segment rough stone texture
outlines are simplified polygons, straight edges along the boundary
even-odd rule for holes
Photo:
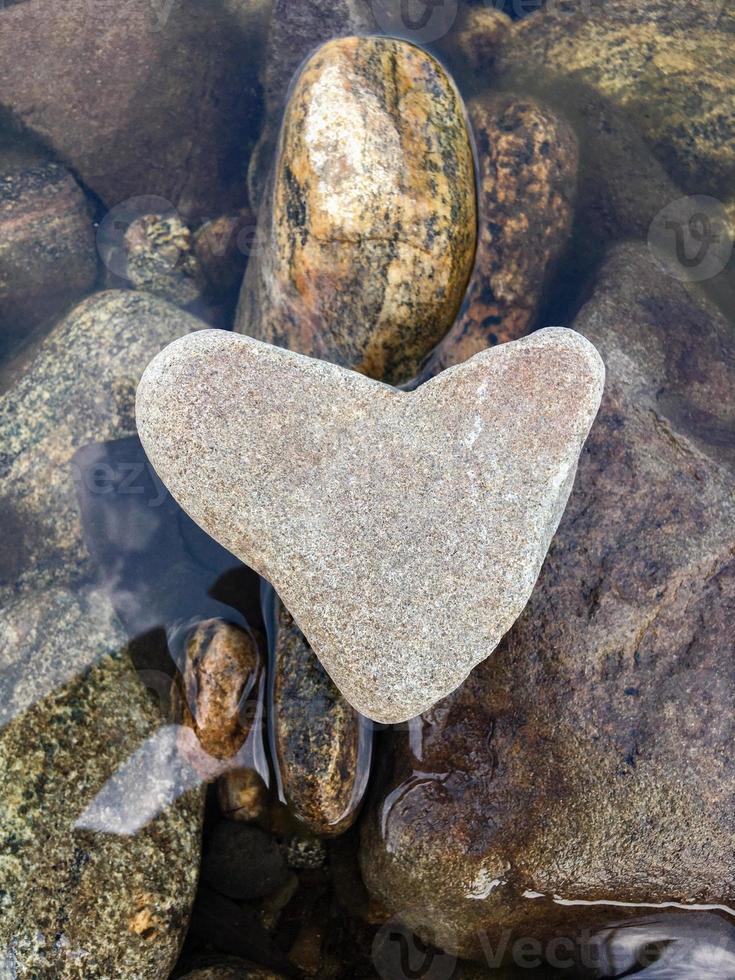
[[[475,186],[472,154],[460,96],[438,62],[414,46],[388,38],[349,38],[327,43],[308,62],[292,91],[283,125],[272,186],[264,200],[259,220],[260,245],[250,260],[237,313],[236,330],[257,338],[347,366],[392,383],[412,377],[421,359],[446,332],[457,314],[471,270],[476,240]]]
[[[0,732],[0,871],[3,905],[0,915],[0,975],[19,978],[52,977],[62,980],[99,980],[124,975],[149,980],[168,975],[177,958],[196,889],[201,822],[201,795],[189,793],[134,836],[95,833],[75,828],[76,821],[111,776],[163,721],[158,709],[138,679],[124,647],[126,639],[109,606],[105,625],[93,621],[75,592],[56,589],[50,594],[28,595],[20,607],[0,613],[0,670],[4,674],[22,661],[25,684],[63,657],[96,664],[13,718]]]
[[[412,392],[399,391],[342,368],[223,331],[200,331],[169,346],[147,369],[138,390],[137,419],[143,445],[154,467],[179,503],[204,530],[271,582],[344,696],[366,717],[397,723],[415,715],[455,688],[475,665],[488,656],[526,604],[571,489],[579,453],[599,404],[605,370],[594,348],[571,330],[551,329],[483,353]]]
[[[539,92],[560,91],[570,82],[581,98],[585,87],[599,93],[625,113],[643,133],[647,142],[667,171],[684,190],[695,194],[710,193],[732,203],[735,169],[735,10],[728,2],[694,6],[686,0],[653,0],[642,5],[635,0],[608,0],[590,5],[586,0],[573,0],[563,4],[551,4],[546,10],[516,23],[498,65],[501,76],[522,80]]]
[[[227,958],[211,965],[197,969],[182,976],[179,980],[282,980],[282,975],[263,969],[249,965],[245,961],[232,958]]]
[[[511,18],[502,10],[491,6],[470,6],[464,3],[460,6],[457,20],[448,34],[437,42],[442,52],[448,59],[453,70],[459,73],[466,73],[468,69],[477,72],[486,72],[492,64],[502,42],[506,37],[512,25]]]
[[[289,873],[284,855],[272,837],[258,828],[234,821],[221,820],[216,825],[206,845],[202,865],[202,881],[225,896],[239,901],[258,898],[272,893],[287,881]]]
[[[248,736],[252,719],[245,714],[248,700],[260,685],[263,667],[256,641],[247,633],[236,626],[222,621],[211,620],[199,624],[188,638],[186,661],[183,677],[183,723],[192,728],[202,749],[216,759],[225,760],[235,757]]]
[[[252,251],[257,245],[256,232],[256,217],[248,208],[235,213],[219,216],[201,226],[194,235],[194,253],[211,287],[221,295],[239,291],[248,258]]]
[[[131,223],[125,233],[123,242],[126,265],[126,276],[134,288],[142,290],[182,307],[193,303],[200,298],[205,284],[204,274],[194,250],[193,238],[189,229],[178,215],[163,215],[152,214],[141,216]]]
[[[0,138],[0,335],[3,345],[8,338],[18,339],[42,321],[57,315],[92,288],[96,277],[97,259],[91,215],[80,187],[64,167],[33,151],[6,145]]]
[[[275,619],[276,630],[273,663],[273,691],[270,715],[276,759],[283,796],[296,816],[315,834],[331,836],[344,832],[355,820],[369,778],[372,733],[352,707],[341,695],[313,652],[288,611],[276,600]]]
[[[208,218],[243,203],[248,138],[259,111],[250,49],[258,50],[239,30],[237,18],[215,4],[189,0],[158,4],[145,0],[99,0],[60,4],[52,0],[28,0],[0,11],[0,109],[54,149],[65,163],[109,206],[141,194],[159,194],[187,214]]]
[[[201,326],[201,322],[165,302],[142,293],[111,291],[91,296],[72,311],[45,339],[31,364],[0,401],[0,460],[3,483],[0,504],[4,527],[4,544],[0,559],[0,601],[4,601],[29,583],[37,590],[59,577],[80,579],[90,571],[90,562],[83,541],[71,460],[76,451],[91,442],[122,438],[135,432],[133,409],[135,387],[149,359],[169,341]]]
[[[532,326],[546,283],[567,243],[572,224],[578,159],[577,139],[567,123],[536,102],[507,95],[486,96],[473,99],[468,107],[477,147],[480,176],[478,247],[474,271],[457,321],[422,367],[421,375],[425,378],[464,360],[490,345],[520,338]]]
[[[289,88],[302,63],[322,44],[335,38],[371,32],[376,26],[367,0],[304,0],[294,3],[290,0],[276,0],[272,4],[272,11],[262,75],[265,103],[265,126],[252,156],[248,173],[248,190],[250,203],[255,208],[259,207],[264,195],[268,174],[271,169],[276,148],[279,127]]]
[[[372,894],[426,938],[466,955],[482,954],[477,930],[484,929],[494,950],[503,934],[545,940],[556,933],[575,937],[591,917],[611,923],[635,909],[563,906],[555,900],[734,904],[735,890],[732,856],[735,792],[732,637],[735,608],[732,465],[733,338],[724,322],[658,269],[643,246],[625,246],[614,252],[603,269],[598,287],[574,326],[600,348],[608,370],[605,397],[582,456],[574,492],[527,609],[491,659],[477,669],[461,689],[411,725],[409,736],[398,732],[386,780],[364,826],[362,869]]]
[[[104,590],[95,587],[93,567],[84,547],[71,460],[76,450],[90,442],[134,433],[133,393],[144,364],[166,343],[197,323],[171,307],[141,295],[106,293],[87,300],[52,331],[26,373],[0,401],[4,535],[0,621],[0,674],[3,695],[0,716],[0,875],[3,890],[0,920],[0,963],[9,976],[96,980],[125,974],[151,980],[168,974],[178,956],[195,890],[201,827],[201,796],[192,793],[160,814],[138,835],[94,834],[75,824],[117,770],[165,719],[136,676],[125,648],[128,640]],[[147,774],[133,761],[127,777],[143,791]]]

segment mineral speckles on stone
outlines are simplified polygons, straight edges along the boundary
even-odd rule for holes
[[[242,333],[350,367],[377,378],[395,382],[411,377],[421,359],[450,327],[458,308],[472,267],[476,235],[475,189],[472,153],[460,96],[438,62],[417,48],[390,38],[346,38],[325,44],[306,65],[293,90],[285,116],[272,184],[260,215],[258,252],[252,256],[238,307],[237,328]]]
[[[570,491],[579,454],[600,402],[604,370],[594,347],[573,331],[553,329],[486,351],[409,394],[333,365],[221,331],[203,331],[172,344],[151,363],[138,387],[137,418],[143,444],[157,472],[183,507],[204,529],[271,582],[342,693],[362,713],[381,722],[399,722],[418,714],[457,686],[476,663],[486,658],[526,604]]]
[[[184,722],[193,728],[202,749],[216,759],[225,760],[234,757],[248,736],[251,719],[243,716],[249,694],[258,688],[262,672],[262,664],[255,640],[243,630],[231,624],[214,620],[201,623],[188,638],[186,662],[183,677],[183,696]]]
[[[283,794],[296,816],[315,834],[332,835],[345,831],[355,820],[369,774],[371,734],[350,704],[346,702],[320,663],[286,609],[276,600],[276,632],[273,665],[274,672],[271,717],[274,744]]]
[[[530,99],[504,95],[486,95],[472,100],[468,107],[478,151],[480,185],[478,249],[474,270],[458,319],[424,365],[421,374],[428,377],[494,344],[520,338],[531,328],[549,276],[568,241],[572,223],[578,159],[577,141],[569,125],[547,108]]]
[[[644,245],[626,245],[613,251],[599,275],[598,286],[574,323],[602,352],[609,372],[602,407],[585,446],[575,488],[529,604],[491,660],[476,669],[461,688],[405,732],[396,732],[386,759],[387,783],[364,823],[362,868],[372,895],[423,936],[466,956],[480,956],[480,936],[493,946],[531,935],[542,944],[554,936],[580,935],[593,919],[608,923],[642,912],[634,904],[675,902],[734,906],[735,762],[733,758],[735,668],[732,652],[735,595],[733,469],[735,460],[732,328],[681,284],[661,274]],[[632,903],[631,909],[605,907],[609,900]],[[554,894],[573,904],[553,903]]]

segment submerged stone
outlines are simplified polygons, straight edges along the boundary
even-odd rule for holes
[[[545,950],[556,935],[577,943],[585,928],[613,923],[659,904],[734,906],[735,882],[731,844],[735,827],[735,766],[730,748],[735,734],[732,706],[735,681],[732,646],[735,605],[733,469],[733,339],[730,324],[682,285],[664,276],[643,245],[625,245],[612,253],[602,270],[597,288],[573,325],[602,351],[608,371],[604,402],[582,454],[575,489],[526,610],[490,660],[480,666],[457,692],[393,737],[385,786],[364,824],[361,866],[371,894],[424,938],[464,956],[478,956],[530,937]]]
[[[488,94],[471,100],[468,109],[477,147],[479,176],[479,221],[477,254],[473,273],[457,320],[422,367],[421,378],[430,377],[492,345],[518,339],[531,329],[547,284],[568,242],[573,219],[578,159],[577,139],[569,125],[552,111],[532,99]]]
[[[197,321],[152,298],[125,293],[105,293],[84,302],[51,331],[27,371],[0,401],[0,442],[3,446],[5,545],[0,596],[0,674],[3,679],[0,715],[0,872],[3,894],[0,922],[0,964],[10,976],[50,976],[64,980],[130,975],[149,977],[167,976],[176,961],[195,892],[201,829],[202,795],[191,791],[175,803],[173,745],[155,741],[166,718],[134,671],[128,649],[128,635],[117,617],[107,589],[97,585],[94,564],[84,545],[74,455],[91,442],[133,434],[133,391],[146,361],[168,341],[197,326]],[[132,799],[110,791],[116,776],[124,768]],[[151,810],[136,834],[124,831],[129,814]],[[104,482],[90,485],[105,494]]]
[[[309,59],[290,95],[271,184],[259,216],[258,245],[250,259],[238,307],[236,330],[252,337],[352,368],[379,379],[396,382],[411,378],[421,360],[450,327],[459,308],[473,263],[476,235],[475,185],[472,153],[460,96],[441,66],[431,56],[405,42],[379,37],[350,38],[328,42]]]
[[[490,653],[525,606],[571,490],[580,451],[599,404],[605,370],[593,346],[571,330],[553,329],[484,352],[412,392],[400,391],[334,365],[222,331],[203,331],[172,344],[150,364],[138,388],[137,419],[144,447],[161,478],[188,514],[217,540],[271,582],[344,697],[365,716],[387,723],[408,720],[454,689]]]
[[[372,732],[370,726],[341,695],[284,606],[275,598],[272,696],[270,719],[281,793],[293,812],[314,834],[330,836],[344,832],[354,823],[366,788],[370,770]]]

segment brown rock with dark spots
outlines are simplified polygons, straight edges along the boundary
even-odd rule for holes
[[[421,359],[446,332],[458,311],[472,266],[476,235],[475,195],[473,161],[461,98],[440,64],[422,50],[395,39],[366,37],[330,41],[311,57],[295,85],[286,111],[272,183],[258,221],[262,244],[250,260],[238,309],[236,329],[250,336],[349,367],[376,378],[397,382],[412,377]]]
[[[240,211],[219,216],[201,226],[194,235],[194,252],[208,282],[220,295],[238,291],[250,255],[257,246],[255,215],[247,208]]]
[[[0,139],[0,338],[3,345],[9,340],[17,340],[38,324],[58,314],[93,287],[96,278],[97,258],[91,214],[82,191],[72,176],[64,167],[33,151],[5,145]]]
[[[475,669],[462,688],[396,735],[387,781],[365,825],[361,866],[371,893],[422,936],[465,956],[482,956],[483,938],[496,950],[502,938],[576,936],[586,924],[617,921],[643,903],[733,905],[735,894],[732,842],[735,831],[735,787],[732,636],[735,623],[735,503],[732,495],[733,335],[725,321],[680,284],[664,275],[643,246],[627,245],[610,254],[596,290],[573,325],[600,349],[609,373],[602,408],[583,452],[574,490],[527,609],[490,660]],[[629,902],[633,908],[605,907],[606,902]]]
[[[276,599],[275,619],[277,632],[275,639],[271,720],[280,784],[283,795],[296,816],[314,833],[321,835],[335,835],[343,832],[354,822],[367,784],[370,767],[372,733],[369,725],[341,695],[284,606]]]
[[[0,10],[0,108],[51,148],[110,207],[131,196],[154,194],[164,197],[185,214],[208,218],[242,204],[248,138],[259,113],[254,48],[242,34],[238,19],[220,5],[188,0],[157,4],[146,0],[95,0],[91,2],[58,4],[52,0],[28,0]]]
[[[221,812],[229,819],[247,822],[258,822],[265,818],[268,801],[268,790],[260,774],[252,769],[243,768],[228,772],[219,778],[217,786],[218,799]]]
[[[467,359],[488,346],[519,338],[532,327],[545,286],[567,243],[572,225],[578,158],[577,140],[569,125],[551,110],[530,99],[504,95],[488,95],[474,99],[468,107],[477,147],[480,176],[478,248],[474,271],[457,321],[423,366],[422,377],[427,377]]]
[[[202,750],[217,759],[226,760],[235,757],[249,735],[253,719],[248,709],[263,680],[263,666],[255,639],[240,627],[218,620],[209,620],[199,624],[187,639],[186,660],[183,677],[183,723],[194,730]]]
[[[475,72],[486,71],[493,62],[501,43],[506,37],[513,23],[507,13],[491,5],[473,6],[463,3],[460,8],[457,20],[450,31],[438,43],[442,51],[448,58],[453,69],[459,72],[466,72],[468,68]]]

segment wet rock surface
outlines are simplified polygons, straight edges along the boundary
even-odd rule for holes
[[[223,331],[202,331],[169,346],[148,368],[138,388],[136,413],[143,446],[162,480],[191,517],[274,586],[345,698],[365,716],[390,723],[409,719],[458,686],[475,664],[486,658],[525,606],[570,492],[579,454],[599,404],[605,370],[594,348],[575,332],[556,328],[489,350],[413,392],[402,392],[345,369]]]
[[[189,972],[182,976],[179,980],[282,980],[282,975],[247,964],[245,961],[232,958],[227,958]]]
[[[248,703],[262,682],[263,665],[255,638],[243,629],[223,621],[211,620],[200,623],[189,635],[186,646],[186,660],[182,681],[183,723],[192,728],[202,749],[216,759],[225,760],[235,757],[248,737],[253,719]]]
[[[159,194],[184,212],[208,218],[242,202],[244,168],[247,158],[248,131],[261,110],[255,87],[254,57],[238,28],[237,19],[216,5],[187,1],[159,5],[137,0],[121,5],[115,0],[97,0],[93,3],[59,5],[50,0],[28,0],[3,9],[0,37],[0,105],[13,119],[50,146],[109,207],[139,194]]]
[[[189,229],[177,215],[163,215],[152,214],[141,216],[131,223],[124,234],[124,243],[126,262],[126,276],[133,288],[141,290],[183,307],[193,303],[201,297],[205,283],[204,274],[194,250],[193,238]]]
[[[448,330],[459,307],[472,266],[476,233],[474,168],[462,103],[454,86],[437,61],[414,46],[388,38],[349,38],[325,44],[307,63],[290,96],[272,180],[259,217],[259,247],[250,259],[238,308],[236,328],[241,333],[349,367],[379,379],[394,382],[410,379],[422,358]]]
[[[201,322],[165,302],[141,293],[111,291],[97,294],[82,303],[50,332],[26,371],[0,400],[3,487],[0,502],[5,524],[5,546],[0,567],[0,601],[13,596],[30,584],[39,590],[61,576],[65,581],[84,578],[91,568],[82,533],[72,459],[77,450],[93,442],[115,439],[135,432],[133,408],[135,387],[149,359],[169,341],[201,326]]]
[[[518,339],[531,329],[546,286],[567,244],[572,225],[578,160],[577,140],[570,126],[548,109],[530,99],[490,94],[472,100],[467,107],[477,147],[479,174],[479,219],[477,252],[474,270],[456,322],[422,367],[421,378],[430,377],[492,345]]]
[[[37,325],[61,313],[93,287],[97,272],[97,259],[91,213],[81,189],[70,173],[62,166],[36,151],[20,146],[11,148],[9,140],[0,138],[0,334],[1,354],[9,341],[17,341]]]
[[[592,5],[576,1],[569,4],[551,5],[539,15],[517,22],[497,66],[504,83],[510,76],[549,96],[550,91],[566,95],[580,106],[585,88],[598,93],[623,111],[643,135],[654,154],[677,184],[692,194],[713,194],[731,203],[735,173],[735,113],[732,108],[735,83],[735,17],[729,4],[696,9],[685,0],[657,1],[641,5],[631,0],[618,0]]]
[[[461,689],[412,724],[409,734],[396,733],[385,787],[377,797],[363,832],[362,870],[371,893],[426,938],[463,955],[483,956],[483,935],[497,950],[499,938],[575,936],[586,926],[633,914],[636,903],[697,903],[732,906],[735,890],[730,852],[735,778],[728,748],[734,734],[730,705],[735,684],[728,628],[734,601],[730,438],[721,436],[732,409],[732,382],[723,403],[724,377],[732,372],[732,337],[721,318],[681,285],[663,276],[644,246],[616,249],[603,269],[597,289],[576,320],[574,326],[600,349],[608,371],[605,397],[581,459],[575,488],[527,609],[491,659],[476,669]],[[630,902],[633,909],[605,908],[604,902]],[[702,415],[706,390],[710,391],[708,415]],[[602,902],[603,906],[575,906],[574,902]]]
[[[263,897],[275,891],[285,883],[289,874],[285,857],[273,838],[258,828],[234,821],[223,820],[218,822],[206,844],[202,864],[202,880],[213,889],[230,898],[240,901]]]
[[[264,62],[261,73],[265,100],[266,116],[262,134],[252,156],[248,173],[249,200],[257,208],[264,196],[269,172],[273,164],[281,120],[289,89],[303,62],[322,44],[339,37],[369,33],[375,27],[370,6],[362,0],[333,0],[328,5],[319,0],[304,0],[296,4],[286,0],[276,0],[272,4]]]
[[[273,617],[276,631],[273,655],[272,699],[270,717],[281,791],[294,814],[315,834],[334,835],[343,832],[354,822],[366,787],[370,769],[372,733],[368,724],[341,695],[281,602],[274,597]]]
[[[90,440],[119,437],[133,431],[132,398],[142,366],[166,342],[197,323],[155,300],[108,292],[84,302],[52,331],[29,369],[0,403],[5,469],[3,511],[9,536],[0,615],[0,668],[3,690],[0,742],[0,818],[3,912],[0,934],[4,963],[12,976],[44,976],[101,978],[129,971],[140,977],[167,975],[176,960],[194,897],[201,830],[201,797],[194,791],[164,811],[154,810],[152,819],[136,836],[114,833],[119,815],[104,790],[123,764],[137,792],[135,807],[143,806],[147,774],[134,753],[154,737],[166,718],[136,675],[127,651],[128,638],[105,590],[97,586],[83,538],[72,457]],[[97,808],[98,819],[114,831],[102,834],[88,828],[83,815],[101,798],[109,801]],[[159,758],[164,773],[170,762]]]

